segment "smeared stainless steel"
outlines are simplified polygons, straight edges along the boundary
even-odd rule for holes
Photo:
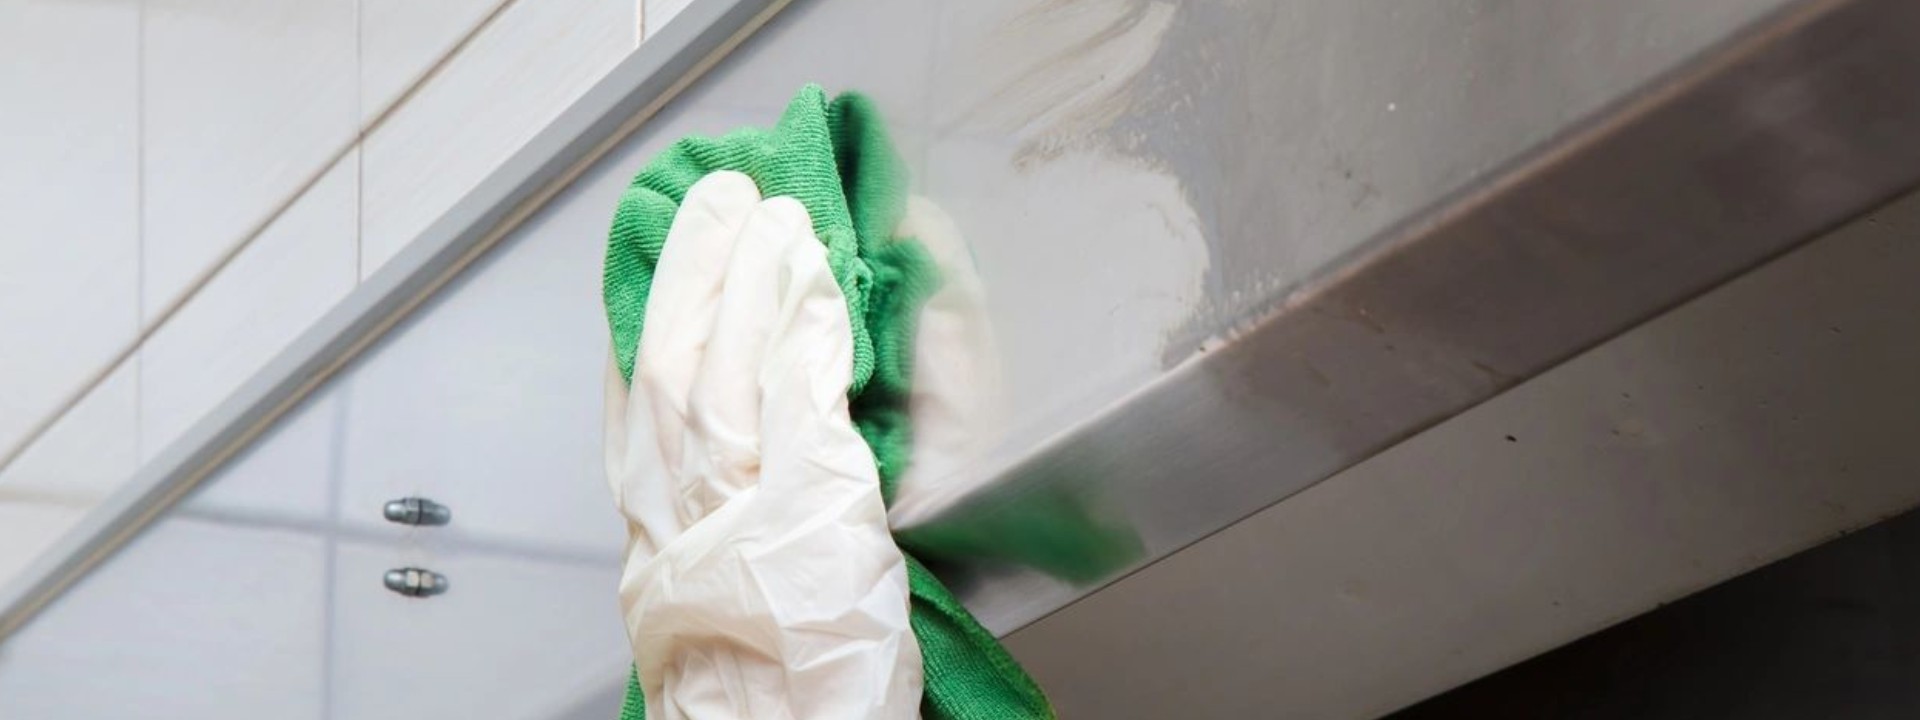
[[[939,569],[992,629],[1006,633],[1107,582],[1286,497],[1750,267],[1920,180],[1920,6],[1888,0],[1800,2],[1543,145],[1502,172],[1478,173],[1512,155],[1507,145],[1454,157],[1444,177],[1418,175],[1418,204],[1476,175],[1482,179],[1366,243],[1351,244],[1377,227],[1308,225],[1268,236],[1265,214],[1217,212],[1258,207],[1266,187],[1251,184],[1267,159],[1228,155],[1229,147],[1183,156],[1153,144],[1189,127],[1138,127],[1152,118],[1124,114],[1119,130],[1139,132],[1141,154],[1174,167],[1216,250],[1209,289],[1250,295],[1216,318],[1257,306],[1274,312],[1213,342],[1221,327],[1206,323],[1167,346],[1181,351],[1173,370],[1002,468],[998,482],[931,524],[967,528],[1040,528],[990,562],[973,553],[950,553]],[[777,3],[696,3],[711,25],[682,25],[681,48],[649,44],[624,76],[646,97],[589,94],[594,105],[543,137],[448,217],[174,449],[170,448],[100,515],[1,600],[0,635],[10,633],[177,500],[267,425],[459,272],[505,228],[547,202],[631,115],[678,91],[688,74]],[[701,111],[767,94],[754,84],[776,74],[785,92],[795,58],[810,57],[807,28],[877,10],[885,3],[798,4],[730,66],[664,113],[663,133]],[[1272,276],[1260,244],[1306,242],[1317,238],[1337,260],[1290,294],[1260,284]],[[548,242],[577,242],[603,234],[608,194],[586,187],[558,197],[591,223],[549,213]],[[1127,543],[1046,538],[1049,511],[1089,518]],[[886,63],[801,68],[852,88],[902,74]],[[1233,75],[1195,103],[1269,91],[1260,72]],[[1223,141],[1269,142],[1243,106],[1204,108],[1241,125]],[[1258,61],[1284,44],[1236,44],[1235,66],[1247,70],[1283,65]],[[630,167],[592,171],[585,185],[618,190]],[[1167,32],[1201,34],[1203,16],[1182,14]],[[989,194],[969,220],[1002,210],[1006,196]],[[943,547],[922,528],[905,535],[936,556]],[[613,153],[637,163],[639,142],[627,142]],[[1239,175],[1211,177],[1203,169],[1231,164]],[[1564,128],[1535,116],[1514,126]],[[1206,184],[1230,184],[1234,196],[1224,200]],[[701,54],[667,63],[661,52]],[[1198,50],[1173,40],[1167,52]],[[1406,218],[1406,207],[1375,211]],[[1325,123],[1290,130],[1311,135]]]
[[[1293,293],[1277,313],[1199,353],[1151,385],[1004,470],[999,483],[965,500],[933,525],[956,526],[1044,523],[1027,500],[1033,497],[1071,498],[1065,507],[1133,528],[1146,552],[1139,560],[1101,575],[1108,581],[1247,516],[1763,262],[1920,181],[1920,33],[1920,5],[1892,0],[1802,2],[1780,12],[1477,184],[1367,244],[1328,274]],[[1009,632],[1097,588],[1102,581],[1066,583],[1004,561],[971,561],[955,552],[946,573],[994,630]]]

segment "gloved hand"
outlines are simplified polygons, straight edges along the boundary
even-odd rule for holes
[[[618,506],[629,522],[630,539],[620,595],[650,718],[907,718],[917,716],[922,684],[920,651],[908,624],[908,586],[903,558],[889,535],[873,457],[850,420],[846,395],[852,372],[852,336],[845,302],[801,203],[788,198],[763,199],[745,174],[717,171],[692,186],[675,217],[653,279],[631,387],[610,366],[606,423],[607,471]]]

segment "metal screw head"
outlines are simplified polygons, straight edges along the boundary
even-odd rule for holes
[[[399,568],[386,571],[383,576],[383,584],[389,589],[397,593],[411,597],[430,597],[445,593],[449,586],[447,578],[437,573],[419,568]]]
[[[383,515],[388,521],[401,524],[420,526],[444,526],[451,522],[451,509],[426,498],[410,497],[389,501],[383,506]]]

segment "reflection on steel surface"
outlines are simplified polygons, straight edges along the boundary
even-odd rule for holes
[[[1031,528],[1032,498],[1091,499],[1110,509],[1072,508],[1138,530],[1144,560],[1170,553],[1496,394],[1885,200],[1920,178],[1920,4],[1890,0],[1800,2],[1491,177],[1372,242],[1351,260],[1291,294],[1281,309],[1241,335],[1199,353],[1147,388],[999,472],[1000,480],[931,521],[933,539],[905,532],[909,544],[951,543],[957,529]],[[1061,582],[1036,571],[1100,567],[1100,543],[1054,540],[1052,546],[1078,555],[964,563],[952,570],[967,601],[991,628],[1004,633],[1060,607],[1128,568]]]

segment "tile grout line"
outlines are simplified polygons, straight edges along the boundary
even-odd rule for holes
[[[138,354],[139,349],[276,221],[354,150],[429,82],[436,77],[464,50],[517,0],[502,0],[497,6],[390,104],[373,120],[364,124],[359,132],[326,160],[316,172],[309,174],[297,188],[208,266],[195,276],[185,289],[158,311],[150,324],[141,319],[135,338],[89,375],[50,412],[45,415],[0,455],[0,473],[8,468],[115,371]],[[140,313],[146,313],[142,299]],[[141,263],[144,275],[144,248]],[[142,207],[144,213],[144,185]]]
[[[323,720],[335,720],[336,710],[339,606],[339,536],[344,448],[350,410],[350,393],[340,393],[332,407],[331,434],[326,461],[327,493],[325,509],[327,519],[322,571],[321,666],[319,716]],[[364,142],[367,134],[363,130],[356,136],[354,157],[353,266],[349,288],[358,287],[362,277],[364,221]],[[352,117],[357,127],[361,126],[365,102],[364,17],[366,0],[354,0],[354,52]]]
[[[364,236],[364,165],[366,132],[362,129],[356,136],[354,145],[359,150],[355,154],[354,181],[353,277],[350,286],[357,287],[363,276]],[[364,20],[365,0],[356,0],[354,24],[354,98],[352,114],[356,127],[360,127],[364,111],[366,70],[364,55],[364,41],[365,25]]]
[[[326,549],[323,564],[323,614],[321,720],[333,720],[335,716],[335,697],[337,680],[336,665],[338,658],[338,567],[346,433],[350,422],[351,393],[340,393],[335,401],[327,462],[328,493],[326,509],[328,519],[325,533]]]
[[[388,527],[379,523],[347,522],[344,483],[351,411],[335,408],[327,459],[324,463],[329,495],[317,517],[295,513],[181,504],[170,518],[239,530],[255,530],[298,535],[319,542],[376,544],[385,549],[399,549],[418,542],[418,535],[398,535],[382,530]],[[498,530],[467,531],[448,529],[438,532],[448,555],[526,560],[580,567],[606,567],[619,564],[618,555],[586,550],[567,541],[542,542]],[[82,510],[97,506],[103,498],[90,493],[0,486],[0,502]],[[350,403],[348,394],[337,395],[337,403]]]
[[[148,0],[137,0],[135,36],[135,142],[135,175],[134,180],[136,239],[135,246],[136,266],[133,326],[137,329],[144,325],[146,280],[146,201],[147,127],[146,99],[147,93],[146,44]],[[143,398],[144,370],[140,353],[135,353],[130,369],[134,403],[132,428],[134,469],[137,469],[145,452],[145,403]],[[20,452],[32,445],[40,433],[36,431],[21,443]],[[93,384],[89,384],[81,396],[92,393]],[[53,423],[66,413],[62,411],[54,414]],[[4,469],[12,461],[10,456],[0,467]]]
[[[209,508],[182,508],[175,519],[236,529],[259,530],[298,535],[320,541],[331,539],[339,543],[376,545],[403,558],[418,558],[407,551],[432,550],[439,557],[471,557],[519,560],[586,568],[606,568],[619,566],[618,552],[604,552],[604,543],[596,546],[599,550],[586,550],[565,541],[542,542],[501,532],[466,532],[448,529],[436,530],[437,537],[430,547],[423,545],[419,529],[395,531],[388,524],[348,521],[343,486],[338,520],[279,513],[274,514]]]

